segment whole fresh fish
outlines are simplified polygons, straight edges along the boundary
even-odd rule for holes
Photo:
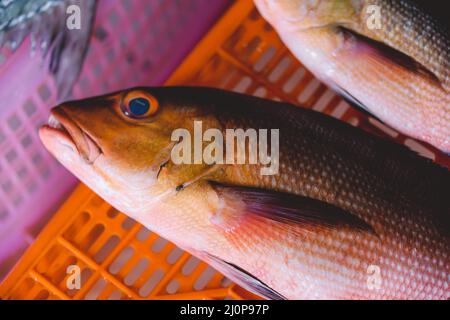
[[[405,0],[320,0],[316,1],[298,0],[254,0],[261,13],[275,28],[284,42],[298,59],[320,79],[353,102],[372,113],[386,123],[409,136],[425,141],[445,152],[450,154],[450,36],[448,18],[443,18],[442,11],[446,12],[441,1]]]
[[[0,47],[8,44],[13,50],[17,49],[27,36],[31,36],[33,50],[41,50],[46,58],[49,53],[49,70],[54,77],[58,90],[58,94],[61,99],[67,98],[70,94],[73,85],[77,79],[81,69],[88,46],[95,13],[96,0],[0,0]],[[75,4],[79,9],[80,29],[67,27],[67,21],[74,12],[69,8]]]
[[[179,87],[157,88],[137,88],[85,100],[68,102],[53,109],[48,124],[40,129],[40,137],[47,149],[66,167],[112,205],[179,246],[206,261],[240,285],[267,298],[312,299],[316,298],[345,299],[450,299],[450,172],[402,146],[373,136],[355,127],[314,111],[287,104],[209,88]],[[223,134],[233,129],[279,130],[279,142],[270,139],[268,151],[276,144],[279,148],[277,163],[279,168],[278,173],[262,175],[260,169],[266,166],[259,162],[217,162],[178,163],[173,156],[173,150],[185,142],[173,138],[173,133],[182,128],[196,137],[196,124],[201,121],[203,133],[212,128]],[[199,144],[207,149],[212,140],[205,139]],[[187,151],[185,155],[192,156],[196,151]]]

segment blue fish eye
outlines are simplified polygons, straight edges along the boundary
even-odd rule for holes
[[[140,98],[135,98],[129,101],[129,103],[128,108],[131,116],[140,117],[146,114],[150,109],[150,102],[149,100],[145,98],[139,97]]]

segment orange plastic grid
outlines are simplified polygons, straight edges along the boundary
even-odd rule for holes
[[[227,280],[211,268],[112,208],[86,187],[81,184],[48,225],[0,287],[0,298],[11,299],[139,299],[143,298],[160,299],[223,299],[228,298],[239,299],[255,297]],[[442,164],[449,166],[447,158],[432,148],[405,137],[374,119],[354,109],[310,74],[285,48],[271,27],[259,16],[250,0],[237,1],[186,59],[166,84],[189,84],[214,86],[267,98],[284,100],[326,113],[377,134],[386,136],[403,143]],[[81,268],[82,287],[78,290],[67,290],[67,266],[74,264]]]
[[[5,299],[180,299],[242,299],[246,293],[210,267],[144,227],[130,218],[114,209],[84,185],[80,185],[42,232],[0,288],[0,298]],[[81,289],[69,289],[68,282],[72,284],[70,276],[74,274],[68,267],[74,265],[79,267],[81,282]]]

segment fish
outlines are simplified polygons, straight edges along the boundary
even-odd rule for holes
[[[193,255],[205,261],[239,285],[267,299],[450,299],[450,171],[398,144],[321,113],[289,104],[207,87],[168,86],[164,87],[138,87],[88,99],[65,102],[52,109],[48,123],[38,130],[43,145],[61,163],[84,183],[114,207]],[[278,144],[278,159],[273,151],[267,155],[278,163],[278,171],[262,175],[263,162],[237,161],[188,161],[179,163],[173,152],[183,143],[195,144],[195,128],[199,121],[202,125],[204,154],[213,139],[205,139],[209,129],[224,135],[224,144],[233,139],[225,134],[232,129],[278,130],[279,141],[266,139],[270,150]],[[180,138],[175,134],[183,129],[193,135]],[[195,156],[193,149],[184,149],[187,155]],[[249,137],[243,146],[250,146]]]
[[[406,135],[425,142],[448,154],[450,150],[450,30],[448,20],[442,16],[442,1],[404,0],[395,1],[385,0],[254,0],[255,4],[261,14],[274,28],[283,42],[298,60],[319,79],[351,102],[390,126]]]
[[[31,37],[31,52],[41,51],[50,73],[54,77],[59,99],[64,100],[70,96],[72,88],[79,76],[87,52],[96,10],[96,0],[0,0],[0,48],[8,46],[13,51],[17,50],[27,37]],[[75,11],[69,10],[71,6],[78,6],[80,15],[80,29],[66,27],[70,15]]]

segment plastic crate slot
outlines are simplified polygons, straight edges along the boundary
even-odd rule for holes
[[[177,293],[177,292],[180,288],[180,284],[178,280],[174,279],[166,286],[166,292],[169,294],[173,294]]]
[[[33,194],[37,189],[37,183],[33,180],[32,180],[28,182],[26,186],[27,190],[27,191],[29,194]]]
[[[98,297],[102,292],[106,286],[107,282],[102,278],[101,278],[97,280],[97,281],[92,287],[86,294],[85,296],[85,300],[96,300]]]
[[[114,208],[112,207],[110,207],[107,212],[107,216],[112,219],[116,218],[119,214],[120,212]]]
[[[305,88],[299,95],[297,98],[298,102],[303,104],[307,102],[321,86],[321,82],[315,78],[311,80]]]
[[[89,81],[87,77],[83,77],[85,78],[81,78],[78,82],[78,85],[82,91],[86,91],[89,87],[90,82]]]
[[[231,69],[223,78],[222,82],[220,85],[220,87],[225,89],[226,88],[230,88],[231,86],[230,84],[233,78],[235,78],[238,73],[236,69]]]
[[[243,26],[238,26],[231,36],[228,39],[225,43],[224,46],[225,49],[230,51],[234,50],[240,40],[245,33],[245,27]]]
[[[301,80],[302,80],[306,73],[306,70],[303,68],[298,68],[289,78],[285,83],[283,87],[283,90],[287,93],[291,93],[299,84]]]
[[[101,235],[105,230],[105,226],[102,224],[95,224],[97,225],[93,226],[89,232],[83,239],[79,244],[79,248],[84,251],[90,250],[89,249]]]
[[[8,179],[8,180],[2,182],[1,186],[4,193],[8,194],[12,192],[13,188],[13,184],[12,184],[11,180]]]
[[[247,77],[244,77],[237,83],[233,89],[233,91],[240,93],[245,93],[249,87],[252,83],[252,82],[251,78],[246,76]]]
[[[184,251],[177,247],[174,247],[167,257],[166,260],[169,264],[173,265],[174,264],[180,259],[184,252]]]
[[[124,279],[124,283],[129,286],[132,286],[141,275],[148,267],[149,265],[149,260],[145,257],[139,260],[139,261],[134,267],[131,271]]]
[[[211,268],[213,267],[208,266],[201,274],[197,279],[194,284],[193,288],[198,291],[203,290],[207,285],[216,273],[215,269]]]
[[[118,274],[121,269],[127,264],[134,254],[135,253],[135,249],[129,246],[125,248],[124,248],[114,261],[113,261],[109,267],[109,271],[113,274]]]
[[[262,42],[261,38],[258,36],[256,37],[254,37],[247,45],[245,49],[242,54],[242,59],[244,60],[248,60]]]
[[[16,172],[17,177],[21,180],[24,180],[28,175],[28,171],[26,167],[23,166],[19,168]]]
[[[28,118],[30,118],[36,113],[37,109],[36,104],[32,101],[34,100],[29,99],[24,103],[23,108],[23,109]]]
[[[142,226],[138,232],[136,234],[136,239],[141,242],[142,242],[146,241],[149,237],[151,233],[148,229]]]
[[[39,166],[42,163],[43,159],[42,154],[40,152],[36,152],[32,157],[32,162],[35,166]]]
[[[21,120],[17,114],[12,114],[7,120],[8,125],[11,131],[17,131],[18,128],[22,125],[22,121]]]
[[[124,216],[125,218],[121,225],[123,229],[127,231],[131,229],[136,223],[136,221],[129,217],[125,216]]]
[[[93,207],[95,209],[100,207],[105,204],[104,200],[99,196],[97,194],[93,194],[89,203],[89,205]],[[109,205],[108,206],[109,208]]]
[[[188,276],[196,269],[200,262],[201,261],[197,258],[193,256],[191,256],[186,262],[183,267],[182,269],[182,273],[184,276]]]
[[[112,235],[105,243],[97,252],[94,256],[94,261],[95,261],[100,264],[104,261],[117,246],[120,242],[120,238],[116,235]]]
[[[118,25],[119,17],[117,11],[113,10],[112,9],[108,15],[108,20],[112,28],[113,28]]]
[[[155,240],[151,248],[151,250],[155,253],[160,253],[165,247],[168,243],[169,242],[165,239],[160,237],[157,237],[159,238]]]
[[[255,71],[260,72],[266,67],[275,55],[277,50],[275,47],[271,46],[270,46],[262,53],[260,57],[256,62],[253,67]]]
[[[71,240],[74,239],[79,232],[89,221],[91,217],[90,213],[86,211],[83,211],[79,214],[78,214],[74,221],[71,224],[64,233],[63,235],[67,240]]]
[[[265,98],[267,95],[267,89],[263,87],[258,87],[253,93],[253,95],[261,98]]]
[[[157,285],[163,278],[165,274],[164,270],[160,269],[157,269],[148,279],[145,283],[139,290],[139,295],[142,297],[146,297],[150,295]]]
[[[39,86],[38,91],[40,97],[43,102],[47,102],[50,98],[52,95],[52,93],[48,86],[45,84],[41,84],[43,85]]]
[[[341,101],[332,112],[331,115],[332,116],[336,118],[341,119],[350,107],[350,106],[347,102],[343,101]]]
[[[32,146],[33,141],[32,137],[28,134],[22,138],[20,142],[22,147],[25,149],[26,149]]]
[[[319,98],[313,106],[313,110],[320,111],[324,111],[330,103],[336,96],[334,92],[330,90],[326,90],[324,94]]]
[[[117,291],[114,291],[109,295],[108,300],[121,300],[123,295],[121,291],[115,290]]]
[[[16,150],[15,149],[11,149],[6,153],[5,157],[7,161],[9,164],[13,164],[18,157],[18,154]]]
[[[279,62],[270,74],[268,78],[270,82],[272,82],[273,83],[278,81],[281,77],[288,69],[289,66],[291,65],[292,61],[291,57],[287,56],[286,56]]]
[[[102,67],[100,63],[96,63],[98,64],[95,64],[92,70],[95,77],[99,77],[101,75],[102,71]]]

